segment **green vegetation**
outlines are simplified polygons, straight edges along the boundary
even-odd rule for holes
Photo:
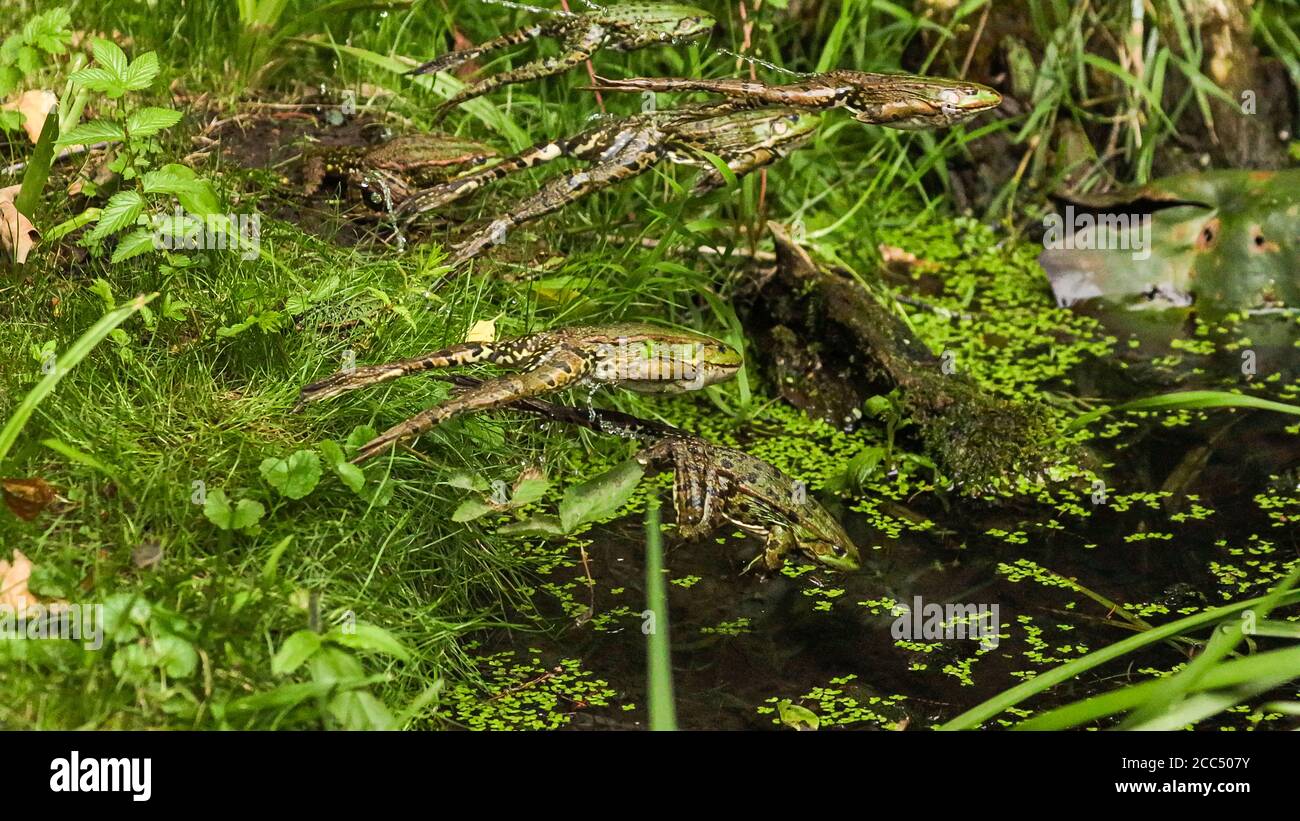
[[[865,126],[831,111],[809,146],[704,198],[685,195],[693,172],[666,164],[518,231],[466,273],[449,271],[447,225],[407,234],[354,203],[299,195],[291,158],[310,139],[356,141],[366,122],[399,134],[432,129],[433,110],[470,78],[401,74],[464,36],[475,43],[531,20],[531,11],[482,2],[73,2],[37,13],[28,1],[1,10],[0,96],[47,88],[60,100],[38,145],[13,110],[0,113],[9,186],[43,237],[25,262],[0,269],[0,561],[31,560],[30,593],[41,601],[104,605],[105,645],[0,640],[2,728],[338,728],[779,727],[798,728],[1295,727],[1297,560],[1288,538],[1300,511],[1295,468],[1260,456],[1299,437],[1300,368],[1267,365],[1252,380],[1220,367],[1263,338],[1256,317],[1196,326],[1160,357],[1135,358],[1137,335],[1053,304],[1031,234],[1050,191],[1063,181],[1144,183],[1194,139],[1238,99],[1205,74],[1206,47],[1179,0],[1147,2],[1146,40],[1132,42],[1128,6],[1029,0],[1024,29],[978,45],[982,1],[939,14],[897,3],[813,3],[796,19],[782,2],[710,6],[721,26],[710,38],[593,58],[602,76],[725,76],[847,68],[989,78],[1004,59],[1015,106],[953,130],[902,132]],[[291,413],[300,387],[350,364],[384,362],[457,343],[487,323],[499,339],[550,327],[614,319],[659,319],[748,348],[738,378],[683,397],[568,391],[557,402],[611,406],[744,450],[799,480],[841,518],[863,554],[863,571],[840,575],[794,560],[767,584],[738,573],[760,544],[729,528],[687,544],[656,517],[670,477],[641,478],[628,441],[508,412],[464,416],[359,467],[348,460],[378,432],[448,397],[441,380],[408,378]],[[984,399],[1034,404],[1034,431],[1063,431],[1058,465],[959,497],[934,454],[974,474],[999,446],[997,431],[952,428],[924,436],[898,393],[872,396],[849,431],[793,407],[748,335],[737,295],[769,258],[768,219],[888,303],[936,356],[946,354]],[[584,127],[593,113],[639,111],[639,95],[593,96],[584,67],[467,102],[439,127],[507,152]],[[897,610],[919,595],[934,601],[1004,602],[993,646],[890,634]],[[1299,81],[1292,7],[1257,2],[1255,44]],[[492,219],[535,189],[545,173],[524,172],[457,207],[456,220]],[[191,242],[257,214],[256,248],[204,249]],[[517,67],[525,57],[493,54],[484,71]],[[1279,350],[1294,356],[1289,317]]]

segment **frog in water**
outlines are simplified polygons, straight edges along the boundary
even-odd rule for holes
[[[699,539],[727,522],[765,539],[764,550],[746,566],[745,571],[758,567],[767,572],[779,570],[786,557],[797,551],[819,565],[843,572],[860,568],[860,552],[838,521],[798,483],[771,465],[740,450],[719,446],[665,424],[606,409],[564,407],[532,397],[506,403],[508,408],[610,434],[646,440],[649,444],[634,456],[647,472],[674,471],[673,498],[678,531],[685,539]],[[454,383],[471,389],[481,383],[469,377],[455,376]]]
[[[785,106],[808,110],[843,108],[861,122],[905,130],[948,127],[965,121],[1000,104],[1003,97],[996,90],[974,82],[909,74],[889,74],[844,70],[836,70],[809,76],[798,82],[782,85],[734,79],[667,78],[647,77],[614,80],[597,77],[595,91],[668,92],[701,91],[721,94],[735,107]]]
[[[359,192],[364,202],[373,209],[388,211],[405,201],[413,191],[445,181],[462,172],[481,165],[498,156],[493,148],[474,141],[438,133],[399,136],[375,146],[314,146],[304,151],[302,175],[305,195],[314,194],[328,183],[341,184]]]
[[[361,463],[398,442],[412,438],[461,413],[486,410],[523,399],[582,385],[614,384],[637,392],[668,393],[696,390],[733,377],[743,364],[742,354],[730,346],[704,335],[637,323],[624,323],[598,326],[573,326],[495,342],[465,342],[410,359],[341,371],[302,389],[298,407],[363,387],[379,384],[431,369],[485,362],[521,370],[518,374],[498,377],[466,390],[379,435],[359,450],[352,462]]]
[[[438,122],[459,104],[491,92],[501,86],[559,74],[582,63],[598,51],[605,48],[623,52],[695,38],[707,33],[717,24],[709,13],[695,7],[669,3],[629,3],[580,13],[556,12],[554,19],[534,24],[486,41],[480,45],[454,51],[419,66],[408,73],[416,75],[448,70],[492,51],[526,43],[541,37],[551,37],[560,40],[562,53],[558,56],[541,59],[481,80],[466,87],[443,102],[434,113],[434,123]]]
[[[797,551],[817,563],[841,571],[857,570],[861,564],[858,550],[837,520],[806,492],[804,485],[790,478],[771,465],[740,450],[718,446],[686,433],[663,437],[637,454],[637,460],[648,469],[674,469],[673,497],[679,534],[688,539],[701,538],[727,522],[765,538],[765,549],[746,566],[746,571],[760,564],[766,571],[777,571],[783,564],[786,556]]]
[[[645,112],[624,118],[607,120],[574,136],[541,143],[491,167],[468,173],[411,197],[399,211],[406,221],[455,201],[509,174],[566,156],[591,163],[587,168],[549,179],[537,193],[479,229],[457,247],[450,263],[455,266],[481,253],[489,245],[502,243],[507,232],[519,225],[558,210],[580,198],[649,171],[662,160],[695,166],[702,169],[691,193],[698,195],[723,185],[724,178],[707,158],[707,153],[721,157],[735,175],[741,176],[781,159],[811,139],[819,122],[815,116],[790,108],[733,111],[725,106],[696,106],[672,110]]]

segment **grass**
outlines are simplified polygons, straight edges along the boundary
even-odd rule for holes
[[[0,727],[445,727],[463,724],[456,699],[486,701],[485,644],[513,631],[542,629],[534,589],[562,548],[502,538],[484,523],[451,521],[466,492],[447,481],[458,472],[511,484],[527,466],[544,466],[558,494],[625,454],[623,443],[492,415],[446,423],[413,450],[373,461],[355,489],[328,458],[371,427],[382,429],[443,398],[447,387],[433,380],[406,380],[290,414],[300,386],[347,363],[385,361],[459,341],[476,322],[494,319],[498,336],[610,317],[657,318],[741,342],[744,331],[731,303],[735,259],[700,266],[678,252],[703,243],[742,253],[767,218],[801,222],[818,254],[864,272],[875,269],[878,244],[909,230],[943,248],[958,309],[957,283],[978,275],[960,266],[985,248],[955,247],[966,229],[949,220],[956,179],[972,162],[980,140],[1008,140],[1026,155],[1024,170],[985,213],[1012,224],[1052,180],[1047,136],[1061,118],[1113,131],[1116,155],[1103,172],[1143,180],[1182,111],[1213,93],[1196,78],[1197,37],[1170,0],[1153,4],[1163,23],[1142,47],[1156,56],[1137,80],[1097,87],[1123,74],[1096,40],[1125,22],[1077,3],[1031,0],[1033,31],[1054,47],[1030,93],[1025,115],[938,134],[892,132],[831,118],[811,146],[723,195],[687,202],[682,171],[668,167],[592,198],[536,228],[567,256],[544,272],[503,264],[504,274],[534,276],[530,283],[485,276],[455,278],[430,300],[423,293],[445,273],[438,241],[406,248],[341,244],[265,216],[257,261],[226,253],[148,255],[116,266],[69,243],[47,243],[28,265],[0,276],[0,475],[49,481],[63,497],[33,522],[0,513],[0,559],[18,547],[37,564],[31,589],[44,598],[115,603],[118,619],[106,654],[34,643],[0,644]],[[448,48],[454,27],[476,40],[527,21],[530,13],[485,2],[155,2],[67,2],[77,30],[124,33],[130,54],[157,49],[164,71],[148,97],[185,110],[206,93],[216,116],[229,116],[251,99],[296,100],[318,85],[331,105],[352,91],[360,112],[402,130],[421,130],[452,83],[401,77],[402,67]],[[818,5],[810,22],[763,14],[752,31],[749,53],[790,72],[841,66],[888,71],[920,64],[935,73],[960,74],[964,54],[956,49],[987,7],[971,1],[943,24],[898,4],[845,1]],[[581,69],[551,80],[512,87],[466,107],[445,127],[508,148],[583,128],[596,107]],[[729,3],[716,9],[726,33],[708,42],[596,58],[601,73],[736,75],[744,22]],[[1155,628],[1052,672],[949,723],[973,727],[1076,673],[1253,605],[1246,600]],[[774,387],[755,369],[687,405],[715,436],[773,423]],[[671,727],[674,709],[657,526],[647,519],[649,609],[661,615],[650,648],[650,725]],[[291,199],[270,174],[246,172],[214,152],[189,162],[214,180],[230,212]],[[1011,375],[971,332],[922,315],[916,321],[931,344],[962,348],[985,383],[1009,396],[1039,387],[1029,376]],[[292,499],[265,477],[261,465],[306,451],[316,454],[322,477],[306,496]],[[73,218],[81,206],[52,184],[35,211],[42,228]],[[196,149],[188,138],[204,124],[195,116],[164,137],[158,159],[181,160]],[[668,403],[609,392],[602,400],[651,417],[680,411]],[[505,183],[479,215],[532,189],[547,171]],[[1183,695],[1240,680],[1228,660]],[[71,60],[47,68],[32,82],[64,90]],[[251,524],[212,514],[213,495],[237,510],[262,512]],[[1267,5],[1268,38],[1289,43],[1282,10]],[[1191,79],[1169,107],[1161,87],[1173,70]],[[639,98],[610,95],[608,111],[635,111]],[[33,10],[21,3],[0,14],[16,26]],[[505,53],[484,62],[485,72],[519,64]],[[1041,310],[1026,302],[1010,317],[1023,324]],[[64,114],[88,103],[64,94]],[[1059,329],[1034,328],[1036,347]],[[1025,355],[1018,368],[1049,367]],[[901,459],[908,479],[923,471]]]

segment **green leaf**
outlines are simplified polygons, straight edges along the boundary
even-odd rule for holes
[[[33,214],[40,200],[40,196],[48,178],[53,159],[54,145],[57,140],[59,121],[57,107],[48,112],[37,143],[23,177],[20,191],[14,202],[14,206],[21,214]]]
[[[519,483],[518,487],[514,490],[511,500],[511,507],[517,507],[532,503],[540,500],[551,486],[551,482],[543,477],[527,479]]]
[[[151,51],[137,57],[130,64],[123,73],[121,79],[128,90],[138,91],[147,89],[159,73],[159,61],[155,52]]]
[[[257,524],[265,513],[264,507],[258,502],[243,498],[232,508],[222,488],[207,492],[204,508],[204,515],[208,520],[221,529],[226,531],[247,529]]]
[[[374,427],[367,425],[359,425],[353,429],[347,438],[344,444],[345,452],[351,455],[367,443],[377,437],[378,433]]]
[[[145,107],[132,111],[127,118],[126,130],[131,137],[140,137],[151,136],[166,128],[173,126],[181,119],[181,112],[171,109],[156,107]]]
[[[404,661],[411,661],[410,651],[390,632],[378,626],[363,622],[359,622],[347,629],[335,628],[326,634],[325,639],[339,645],[353,649],[365,650],[394,657]]]
[[[288,637],[274,656],[271,663],[271,671],[273,675],[281,676],[290,674],[296,670],[321,648],[322,642],[320,635],[310,630],[299,630]]]
[[[141,180],[145,193],[154,194],[200,194],[204,192],[205,188],[202,182],[192,176],[188,178],[175,172],[168,166],[145,173]]]
[[[163,634],[154,639],[153,646],[157,665],[168,675],[175,678],[183,678],[192,675],[197,668],[198,656],[191,643],[175,635]]]
[[[335,696],[330,702],[328,708],[332,716],[347,730],[364,730],[389,731],[397,729],[397,721],[385,705],[369,692],[364,690],[351,690]]]
[[[111,71],[105,68],[92,66],[78,70],[69,75],[70,81],[88,90],[103,93],[113,98],[120,97],[126,90],[125,85],[113,75]]]
[[[115,142],[125,140],[125,133],[119,124],[106,120],[100,119],[76,126],[59,137],[57,143],[59,147],[77,144],[90,145],[100,142]]]
[[[132,190],[115,193],[101,210],[100,217],[95,226],[87,235],[88,239],[96,241],[135,223],[142,212],[145,204],[143,198],[139,192]]]
[[[454,512],[452,516],[452,521],[460,523],[471,521],[487,514],[493,512],[494,508],[476,499],[467,499],[460,504]]]
[[[121,48],[111,41],[105,39],[97,38],[92,42],[92,53],[95,64],[107,70],[119,81],[124,81],[128,66],[128,60]]]
[[[497,529],[498,534],[506,536],[540,536],[545,537],[562,536],[566,533],[559,518],[555,516],[537,516],[518,522],[513,522],[502,526]]]
[[[796,730],[817,730],[820,726],[820,719],[816,714],[806,708],[793,704],[789,699],[782,699],[778,704],[778,713],[781,723]]]
[[[142,254],[155,250],[155,235],[153,231],[147,228],[140,228],[120,238],[111,258],[111,263],[118,263]]]
[[[321,478],[321,466],[319,456],[312,450],[298,450],[285,459],[269,458],[261,463],[259,470],[264,479],[283,496],[295,500],[304,498],[314,490]]]
[[[570,533],[581,524],[600,520],[613,514],[630,499],[644,473],[642,466],[634,459],[630,459],[602,475],[567,490],[561,502],[559,512],[563,530]]]
[[[199,216],[207,216],[220,215],[222,208],[220,199],[210,181],[200,177],[189,167],[176,163],[163,165],[159,171],[164,172],[172,178],[194,182],[195,187],[192,191],[187,187],[175,192],[183,207],[192,214]]]
[[[365,475],[361,468],[346,461],[341,446],[332,440],[326,440],[318,443],[318,448],[324,456],[327,463],[345,485],[351,489],[354,493],[361,494],[365,485]]]

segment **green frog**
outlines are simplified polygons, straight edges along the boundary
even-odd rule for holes
[[[523,371],[483,382],[397,425],[363,446],[352,460],[357,464],[377,455],[395,443],[418,436],[456,415],[490,409],[521,399],[534,397],[581,385],[617,385],[637,392],[668,393],[696,390],[732,378],[743,365],[743,355],[731,346],[700,334],[638,323],[621,323],[608,325],[572,326],[494,342],[465,342],[409,359],[341,371],[302,389],[298,407],[363,387],[379,384],[431,369],[485,362]]]
[[[481,165],[498,156],[495,150],[478,142],[440,133],[399,136],[375,146],[315,146],[304,152],[303,171],[304,195],[312,195],[327,184],[342,184],[358,192],[367,205],[376,210],[389,211],[406,200],[414,190],[444,182],[457,174]]]
[[[505,403],[508,408],[592,429],[601,433],[640,439],[649,442],[634,458],[649,472],[674,471],[673,499],[679,534],[688,539],[697,539],[728,523],[766,539],[764,549],[744,570],[777,571],[791,553],[799,552],[817,564],[839,571],[856,571],[860,566],[860,552],[838,521],[797,482],[766,462],[737,449],[719,446],[665,424],[606,409],[564,407],[532,397]],[[451,381],[471,390],[482,382],[458,375]]]
[[[709,32],[717,23],[709,13],[695,7],[671,3],[629,3],[580,13],[556,12],[553,19],[531,25],[486,41],[480,45],[455,51],[421,65],[411,71],[412,75],[428,74],[451,69],[490,52],[547,37],[559,39],[562,52],[557,56],[540,59],[473,83],[447,99],[434,113],[434,123],[438,122],[456,106],[506,85],[559,74],[580,64],[602,49],[627,52],[651,46],[673,43],[696,38]]]
[[[705,91],[724,95],[734,107],[758,107],[776,105],[811,110],[842,108],[860,122],[905,130],[915,130],[946,127],[961,123],[1000,104],[1003,97],[996,90],[974,82],[909,74],[890,74],[843,70],[836,70],[810,76],[794,83],[779,85],[750,80],[646,77],[615,80],[598,77],[596,90],[647,92]]]
[[[680,433],[662,438],[637,454],[637,460],[649,470],[674,469],[673,497],[679,534],[688,539],[701,538],[727,522],[766,539],[764,550],[745,567],[746,572],[758,565],[768,572],[779,570],[788,554],[798,551],[817,563],[842,572],[860,568],[860,553],[837,520],[806,492],[805,485],[790,478],[771,465],[740,450],[714,445],[694,436]]]
[[[588,168],[551,178],[533,195],[476,231],[457,248],[450,262],[454,267],[474,257],[490,245],[502,242],[509,229],[555,211],[585,196],[646,172],[663,160],[701,168],[693,193],[698,195],[723,185],[724,178],[706,157],[710,154],[721,157],[735,175],[741,176],[779,160],[807,142],[817,130],[818,118],[798,110],[780,107],[737,111],[725,106],[694,106],[667,111],[653,111],[604,121],[572,137],[540,143],[489,168],[474,171],[413,196],[399,211],[408,222],[427,212],[449,204],[506,175],[563,157],[588,161]]]

